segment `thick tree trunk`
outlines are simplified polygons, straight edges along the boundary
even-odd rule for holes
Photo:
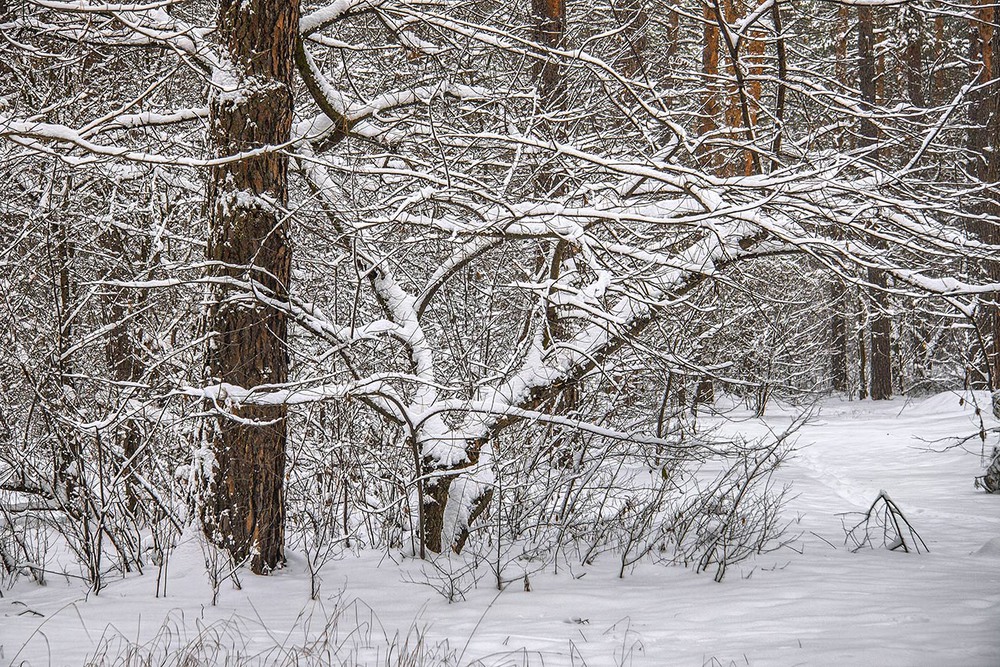
[[[928,96],[932,104],[938,104],[943,98],[943,94],[945,90],[945,69],[943,66],[943,55],[945,47],[944,24],[944,17],[938,14],[934,20],[933,58],[934,66],[932,81],[933,85],[928,92]]]
[[[920,18],[915,11],[907,6],[904,10],[904,26],[906,33],[906,44],[904,56],[907,88],[907,93],[910,103],[916,107],[925,107],[923,76],[923,45],[924,41],[920,23]]]
[[[871,6],[861,5],[858,9],[858,81],[861,94],[862,108],[866,114],[861,120],[859,144],[862,148],[875,145],[877,140],[877,128],[870,114],[874,109],[877,96],[877,78],[873,12]]]
[[[983,84],[991,80],[994,70],[995,11],[988,0],[978,0],[979,9],[974,13],[969,30],[969,64],[971,77],[979,84]],[[977,87],[969,93],[969,128],[967,136],[968,151],[971,161],[970,172],[981,180],[985,180],[986,172],[988,168],[988,156],[984,150],[987,146],[988,122],[994,95],[990,88]]]
[[[780,162],[782,136],[784,129],[785,110],[787,86],[787,52],[781,13],[781,0],[774,0],[771,9],[772,22],[775,33],[775,47],[776,53],[778,82],[775,97],[774,117],[775,129],[771,148],[773,156],[771,166],[772,171],[778,169]]]
[[[891,322],[885,310],[887,298],[882,288],[887,286],[886,276],[881,270],[869,268],[868,279],[874,288],[871,293],[873,308],[870,325],[871,341],[870,349],[871,365],[869,395],[874,400],[884,400],[892,397]],[[878,80],[876,62],[873,11],[871,7],[862,5],[858,9],[859,86],[862,99],[862,107],[866,114],[861,121],[859,146],[863,148],[876,146],[877,141],[877,127],[869,114],[874,110],[877,98]],[[870,154],[869,160],[878,160],[877,150]]]
[[[559,138],[559,121],[554,118],[565,109],[567,92],[559,58],[543,51],[535,62],[532,73],[535,81],[539,106],[554,138]],[[532,16],[534,23],[534,41],[548,49],[561,49],[564,45],[566,26],[566,9],[565,0],[532,0]],[[562,187],[563,177],[551,163],[542,166],[537,179],[539,195],[556,194]]]
[[[846,307],[845,298],[846,290],[844,282],[835,276],[830,288],[832,314],[830,323],[831,343],[830,355],[832,388],[835,391],[844,392],[848,391],[849,374],[848,369],[848,344]],[[849,15],[847,6],[840,5],[837,10],[837,39],[835,43],[835,73],[837,81],[843,88],[848,88],[847,49],[847,41],[849,34]],[[842,230],[836,227],[832,231],[832,236],[840,240],[843,236]],[[843,144],[839,147],[843,150],[850,147]]]
[[[972,75],[980,85],[992,81],[992,85],[979,88],[970,95],[968,142],[968,153],[972,162],[970,171],[981,183],[994,184],[1000,180],[1000,87],[995,82],[1000,76],[1000,63],[995,56],[1000,47],[1000,28],[995,7],[986,0],[981,0],[970,28],[970,65]],[[972,385],[976,388],[1000,389],[1000,293],[994,293],[985,297],[981,307],[980,326],[987,341],[983,364],[973,370]],[[980,200],[974,204],[974,230],[984,242],[995,245],[1000,243],[1000,228],[992,221],[1000,216],[1000,198],[993,188],[986,188]],[[985,277],[989,282],[1000,282],[1000,260],[991,258],[983,261]]]
[[[717,119],[719,103],[718,97],[719,57],[719,30],[714,8],[711,2],[703,6],[703,17],[702,71],[704,75],[705,92],[703,94],[698,130],[700,134],[705,135],[717,129]]]
[[[666,15],[663,20],[665,24],[665,53],[668,63],[672,63],[677,56],[679,51],[680,41],[680,26],[678,0],[670,0],[669,9],[666,9]],[[663,73],[664,81],[673,81],[672,72]]]
[[[549,49],[560,49],[564,42],[566,26],[566,9],[565,0],[532,0],[532,16],[534,23],[534,38],[537,43]],[[545,57],[536,61],[534,75],[542,103],[546,107],[558,107],[564,103],[565,89],[559,61],[552,57]]]
[[[759,29],[749,29],[746,36],[746,80],[741,102],[744,107],[744,123],[747,123],[747,140],[757,137],[758,119],[761,105],[762,85],[766,56],[767,34]],[[747,150],[743,152],[743,174],[749,176],[759,170],[755,151]],[[760,0],[737,3],[737,22],[742,21],[748,13],[759,10]],[[772,10],[777,11],[777,0],[772,5]]]
[[[765,46],[763,39],[755,39],[749,31],[742,40],[733,34],[733,27],[738,25],[746,15],[748,7],[743,0],[714,0],[716,59],[721,45],[725,45],[731,77],[728,83],[725,98],[724,119],[726,127],[733,136],[741,135],[749,145],[755,142],[761,87],[759,78]],[[721,175],[729,176],[737,174],[750,175],[759,171],[759,159],[753,149],[739,150],[735,159],[726,159],[719,169]],[[741,56],[742,42],[749,42],[746,59]],[[706,31],[706,49],[710,46],[708,33]]]
[[[563,48],[566,44],[566,11],[565,0],[533,0],[536,41],[550,48]],[[625,65],[631,75],[641,67],[641,52],[645,45],[645,27],[647,18],[643,9],[643,0],[625,0],[615,14],[626,27],[625,33],[629,43]],[[547,115],[564,111],[568,100],[564,73],[546,61],[545,66],[537,68],[534,73],[541,96],[540,103]],[[565,261],[575,253],[572,244],[560,239],[552,247],[550,257],[547,249],[550,245],[545,242],[539,263],[540,271],[547,271],[546,278],[555,283],[562,275]],[[571,467],[573,459],[573,438],[562,429],[551,429],[552,438],[549,451],[551,461],[557,466]],[[567,322],[556,305],[549,303],[546,308],[546,323],[545,340],[546,346],[567,336]],[[538,182],[538,196],[559,196],[565,193],[565,179],[552,170],[544,170]],[[578,387],[574,384],[565,389],[553,402],[552,410],[557,414],[568,414],[577,409],[580,399]],[[561,133],[555,127],[557,139]]]
[[[885,293],[879,289],[886,287],[885,273],[876,269],[869,269],[869,281],[877,288],[872,291],[873,311],[870,324],[871,334],[871,353],[870,396],[872,400],[885,400],[891,398],[892,394],[891,333],[891,321],[884,311],[886,304]]]
[[[233,407],[205,430],[216,464],[202,512],[206,535],[239,562],[249,559],[252,571],[261,575],[275,569],[283,560],[286,405]],[[297,0],[220,0],[218,34],[230,61],[231,70],[217,73],[210,108],[211,138],[215,154],[222,157],[289,141],[293,107],[293,49],[297,35],[299,8]],[[211,224],[208,253],[214,276],[253,283],[255,289],[281,300],[287,297],[290,270],[287,221],[281,210],[287,202],[287,159],[275,150],[213,167],[208,196]],[[207,327],[211,335],[205,361],[213,381],[247,388],[285,383],[288,379],[287,326],[285,314],[256,300],[252,295],[219,284],[209,311]],[[225,408],[225,397],[220,395],[219,405]]]
[[[868,357],[865,332],[863,325],[858,327],[858,358],[859,380],[859,399],[864,401],[868,396]]]

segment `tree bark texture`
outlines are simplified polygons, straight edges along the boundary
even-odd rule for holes
[[[703,97],[698,130],[700,134],[705,135],[717,129],[717,118],[719,107],[718,91],[719,69],[719,30],[714,7],[710,2],[703,7],[703,29],[702,70],[705,80],[705,92]]]
[[[287,406],[227,406],[221,391],[219,404],[225,411],[205,430],[215,466],[203,508],[203,522],[208,539],[229,551],[235,562],[249,560],[252,571],[262,575],[279,566],[283,558],[284,520],[284,480]],[[216,73],[210,106],[211,140],[216,156],[221,157],[288,142],[293,116],[293,50],[298,31],[299,7],[297,0],[220,0],[218,34],[229,60],[229,70]],[[287,220],[282,211],[287,201],[287,158],[273,150],[212,167],[208,196],[210,231],[208,254],[216,277],[249,283],[255,291],[281,301],[287,298],[291,267]],[[285,313],[262,303],[251,294],[224,284],[216,286],[208,316],[209,340],[206,363],[212,381],[244,387],[283,383],[288,380],[287,325]]]
[[[566,24],[566,9],[565,0],[532,0],[532,14],[534,21],[534,38],[537,43],[549,49],[560,49],[564,43]],[[565,87],[558,58],[551,55],[546,55],[536,61],[533,72],[539,94],[541,104],[546,110],[560,108],[565,102]]]
[[[849,378],[848,367],[848,344],[846,306],[845,300],[846,288],[843,281],[835,277],[830,288],[832,314],[830,323],[831,347],[830,355],[832,387],[834,391],[847,392]],[[846,5],[839,5],[837,11],[837,39],[835,43],[835,73],[838,84],[844,88],[849,86],[848,78],[847,43],[849,32],[849,13]],[[848,149],[849,133],[844,133],[840,141],[840,149]],[[843,238],[843,230],[836,226],[832,231],[832,236],[838,240]]]
[[[869,396],[874,400],[884,400],[892,397],[891,337],[891,322],[885,310],[887,299],[883,290],[887,285],[887,279],[883,271],[875,268],[868,268],[868,281],[874,288],[871,292],[873,307],[870,320],[871,343],[870,348],[871,367]],[[861,92],[862,109],[866,112],[861,121],[859,144],[861,148],[874,147],[878,144],[877,127],[870,115],[876,106],[879,78],[876,63],[874,19],[872,6],[858,6],[858,22],[859,88]],[[876,149],[870,155],[870,160],[878,160],[878,154]]]
[[[1000,74],[1000,62],[995,55],[1000,48],[1000,30],[996,8],[986,0],[980,0],[970,31],[970,53],[972,74],[977,83],[990,85],[979,88],[971,94],[969,117],[968,151],[972,161],[972,174],[984,184],[996,184],[1000,178],[1000,86],[996,82]],[[986,368],[977,369],[982,376],[974,379],[974,386],[981,387],[989,383],[992,390],[1000,389],[1000,293],[990,293],[984,300],[980,324],[987,339]],[[986,187],[975,206],[975,232],[986,244],[1000,244],[1000,229],[992,220],[1000,216],[1000,198],[995,187]],[[983,271],[987,280],[993,283],[1000,281],[1000,259],[991,258],[984,261]]]
[[[886,304],[886,296],[882,288],[886,288],[886,277],[883,271],[876,269],[869,269],[868,281],[876,287],[872,292],[873,310],[870,321],[871,343],[871,351],[870,396],[872,400],[885,400],[891,398],[892,394],[891,333],[891,321],[889,317],[884,311]]]
[[[902,26],[905,32],[906,42],[904,57],[904,63],[907,92],[907,96],[912,105],[919,107],[925,106],[923,76],[923,52],[924,40],[920,16],[909,5],[903,8]]]
[[[553,122],[556,115],[565,108],[567,99],[567,90],[559,58],[543,50],[534,64],[532,72],[538,95],[539,106],[554,138],[559,138],[558,122]],[[532,17],[534,24],[534,41],[546,49],[561,50],[565,45],[566,21],[566,9],[565,0],[532,0]],[[549,162],[541,166],[537,181],[541,195],[555,194],[561,189],[563,177],[555,167],[555,163]]]
[[[987,158],[984,182],[994,184],[1000,182],[1000,85],[993,83],[990,92],[991,106],[984,136]],[[991,340],[990,365],[992,384],[991,389],[995,391],[1000,389],[1000,293],[995,292],[990,295],[992,302],[989,309],[989,328]],[[1000,218],[1000,195],[995,186],[984,190],[983,211],[993,220]],[[1000,283],[1000,258],[991,258],[987,262],[987,277],[991,283]],[[988,228],[985,240],[992,245],[1000,244],[1000,229],[996,223],[984,222]],[[995,59],[992,64],[992,79],[995,83],[1000,75],[1000,64]],[[1000,30],[993,30],[993,51],[1000,47]]]

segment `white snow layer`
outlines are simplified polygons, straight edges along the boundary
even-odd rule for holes
[[[959,448],[933,452],[927,441],[978,431],[972,407],[951,393],[923,400],[874,403],[827,401],[818,416],[800,432],[798,452],[778,470],[779,481],[793,484],[793,495],[784,514],[800,537],[793,546],[732,568],[723,584],[683,568],[639,564],[619,580],[614,557],[602,557],[591,567],[573,566],[534,572],[499,595],[489,575],[465,592],[465,600],[452,605],[423,582],[448,582],[443,573],[461,567],[454,556],[439,558],[436,568],[400,554],[347,554],[323,567],[320,602],[309,601],[309,578],[304,558],[293,551],[285,569],[268,578],[243,574],[241,591],[226,583],[214,608],[199,539],[191,533],[172,555],[166,575],[166,597],[155,598],[157,570],[111,582],[99,596],[88,596],[81,581],[50,574],[48,587],[39,587],[22,580],[0,598],[0,665],[79,665],[100,651],[101,641],[186,642],[200,635],[219,639],[218,665],[238,648],[244,664],[253,664],[247,656],[276,656],[275,647],[304,646],[323,632],[328,620],[339,614],[337,641],[348,664],[389,664],[388,646],[422,638],[425,646],[440,647],[446,640],[456,664],[513,665],[900,665],[1000,666],[1000,498],[974,490],[971,479],[980,472],[979,456]],[[864,511],[882,488],[889,492],[932,550],[920,556],[878,549],[853,553],[845,547],[841,513]],[[722,430],[752,436],[787,427],[793,413],[776,409],[763,421],[750,418],[723,424]]]

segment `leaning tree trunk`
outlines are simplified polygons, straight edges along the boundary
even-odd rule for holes
[[[567,88],[560,61],[550,50],[560,50],[565,46],[566,26],[566,0],[531,0],[531,12],[534,41],[543,48],[537,50],[531,74],[536,87],[538,104],[552,137],[558,139],[562,134],[557,116],[567,107]],[[458,466],[444,467],[434,461],[425,459],[422,463],[422,475],[429,477],[425,491],[425,502],[422,508],[421,538],[424,549],[437,553],[450,546],[456,552],[461,551],[468,536],[468,530],[463,530],[459,535],[445,534],[447,528],[445,518],[452,483],[462,467],[478,464],[482,448],[488,443],[486,438],[466,442],[467,460]],[[540,165],[533,184],[537,195],[544,198],[555,198],[565,192],[565,173],[559,170],[555,162]],[[560,239],[551,251],[552,259],[546,263],[545,251],[539,259],[538,270],[547,272],[552,280],[559,278],[564,254],[570,250],[568,244]],[[492,488],[484,488],[474,503],[467,524],[471,524],[487,507],[492,498]],[[553,305],[546,309],[549,339],[562,333],[563,326]],[[557,399],[557,409],[569,410],[578,403],[574,388],[570,388]]]
[[[870,397],[874,400],[884,400],[892,397],[891,341],[891,321],[885,311],[887,299],[884,290],[888,283],[884,272],[876,268],[868,268],[868,281],[874,288],[871,293],[873,308],[870,322],[871,338],[871,350]],[[870,115],[876,105],[877,86],[873,11],[870,6],[858,6],[859,81],[862,100],[862,107],[866,114],[862,119],[859,146],[863,148],[875,146],[877,140],[877,129]],[[872,152],[872,159],[877,159],[876,153]]]
[[[285,383],[288,379],[287,324],[284,312],[260,302],[252,293],[234,288],[233,283],[251,284],[253,291],[281,301],[287,298],[290,269],[287,220],[282,211],[287,201],[287,159],[275,149],[220,164],[212,168],[208,199],[211,226],[208,253],[214,277],[222,279],[216,285],[206,324],[210,334],[206,363],[212,381],[247,388]],[[205,431],[215,464],[202,514],[206,535],[239,562],[249,559],[252,571],[263,575],[281,564],[283,557],[286,406],[227,406],[222,388],[218,404],[224,411]],[[230,69],[214,73],[215,90],[210,105],[210,135],[215,154],[221,158],[289,141],[293,108],[293,49],[297,35],[299,8],[298,0],[220,0],[218,34],[228,57]]]

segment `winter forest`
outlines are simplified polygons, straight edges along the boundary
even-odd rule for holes
[[[1000,8],[990,0],[153,0],[0,0],[0,665],[562,665],[1000,665],[1000,310]]]

